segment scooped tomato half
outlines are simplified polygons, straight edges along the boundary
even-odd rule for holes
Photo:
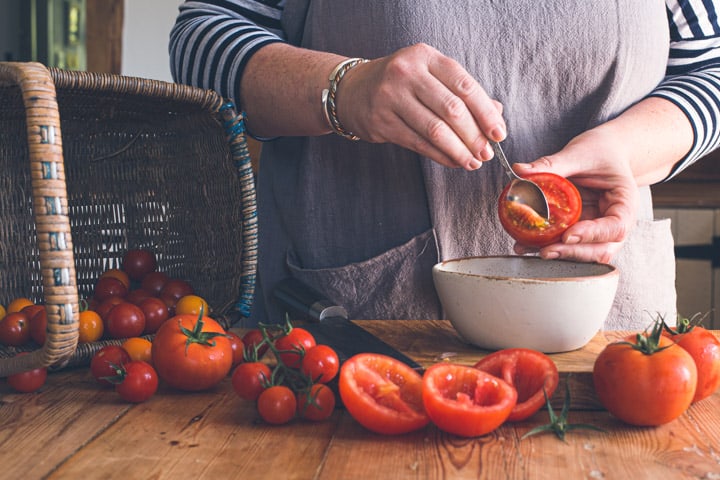
[[[482,370],[504,380],[515,388],[518,396],[517,403],[508,417],[507,421],[519,421],[527,419],[538,411],[546,403],[543,388],[547,394],[548,398],[552,397],[559,383],[559,372],[553,360],[547,355],[536,350],[520,348],[511,348],[497,351],[487,355],[475,364],[475,368]]]
[[[394,435],[406,433],[420,429],[428,424],[429,420],[424,410],[422,397],[423,379],[419,373],[400,361],[381,354],[362,353],[349,358],[341,368],[338,381],[339,392],[346,409],[355,420],[367,429],[380,434]]]
[[[549,218],[545,219],[530,207],[515,201],[508,199],[509,183],[504,189],[499,198],[498,207],[499,220],[507,233],[519,243],[527,246],[542,247],[557,242],[565,231],[579,220],[582,209],[582,201],[579,191],[570,181],[563,177],[549,172],[529,174],[523,177],[536,183],[544,193],[548,202]]]
[[[517,392],[510,384],[495,376],[473,367],[449,363],[437,363],[426,370],[423,379],[423,403],[427,414],[433,423],[442,431],[464,437],[482,436],[496,429],[506,421],[517,401]]]

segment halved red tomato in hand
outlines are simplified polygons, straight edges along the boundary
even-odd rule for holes
[[[423,403],[428,416],[435,425],[442,431],[464,437],[482,436],[496,429],[506,421],[517,401],[517,392],[512,386],[503,380],[488,373],[473,367],[448,363],[438,363],[427,369],[423,377]]]
[[[507,194],[510,184],[506,186],[499,198],[498,207],[499,219],[504,229],[520,244],[536,247],[542,247],[557,242],[565,231],[579,220],[582,209],[582,199],[576,187],[567,179],[558,175],[547,172],[541,172],[528,175],[524,177],[536,183],[545,194],[548,202],[549,214],[549,219],[545,219],[528,206],[508,199]]]
[[[363,353],[349,358],[341,367],[338,383],[340,396],[347,410],[356,421],[369,430],[377,433],[391,435],[407,433],[422,428],[428,424],[429,420],[423,408],[422,395],[422,376],[407,365],[393,358],[381,354]]]
[[[546,403],[543,388],[547,394],[548,398],[552,397],[559,383],[559,372],[554,362],[548,355],[535,350],[520,348],[513,348],[494,352],[484,357],[474,367],[482,370],[504,380],[515,388],[518,394],[517,403],[508,417],[507,421],[519,421],[527,419],[538,411]]]

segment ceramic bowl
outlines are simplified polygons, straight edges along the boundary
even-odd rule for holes
[[[529,348],[548,353],[575,350],[587,344],[603,326],[611,308],[618,284],[619,272],[613,265],[594,263],[583,263],[523,256],[497,256],[493,257],[473,257],[450,260],[435,265],[432,272],[435,286],[446,315],[461,337],[468,342],[480,348],[492,350],[507,348]]]

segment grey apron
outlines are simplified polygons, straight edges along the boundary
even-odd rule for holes
[[[498,223],[495,202],[506,180],[497,162],[489,162],[476,172],[449,169],[396,146],[352,142],[332,135],[315,138],[283,138],[264,144],[258,178],[260,237],[260,290],[268,300],[273,284],[287,275],[297,276],[347,307],[353,319],[404,319],[442,318],[442,310],[432,285],[431,268],[439,260],[472,255],[511,254],[512,242]],[[282,22],[293,44],[355,57],[377,58],[414,43],[425,42],[460,62],[503,107],[509,133],[505,148],[511,160],[527,162],[557,151],[577,134],[611,118],[648,94],[664,75],[668,49],[668,25],[663,0],[624,0],[593,2],[558,0],[551,5],[533,0],[442,0],[434,2],[349,0],[288,0]],[[645,328],[656,311],[674,320],[675,304],[673,245],[668,221],[653,222],[650,190],[642,187],[638,225],[614,261],[621,270],[620,287],[606,329]],[[264,321],[281,321],[283,313],[258,297],[255,318]]]

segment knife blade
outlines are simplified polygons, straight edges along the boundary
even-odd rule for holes
[[[308,323],[302,326],[314,335],[318,343],[331,346],[337,353],[341,362],[359,353],[375,353],[387,355],[400,361],[418,371],[422,371],[423,367],[406,355],[394,348],[371,333],[351,321],[345,308],[328,299],[322,294],[298,279],[293,277],[289,277],[280,281],[276,286],[273,292],[274,298],[291,313],[300,314]]]

